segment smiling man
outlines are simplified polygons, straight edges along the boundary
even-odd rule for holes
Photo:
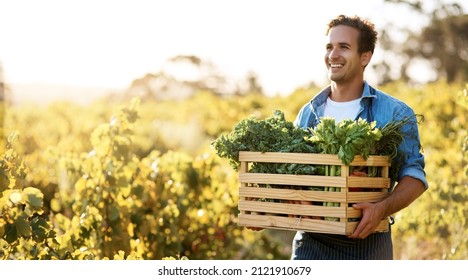
[[[392,192],[385,200],[374,203],[358,203],[352,207],[362,211],[362,218],[354,232],[349,236],[304,232],[298,231],[293,241],[292,259],[393,259],[393,247],[391,237],[391,230],[383,233],[373,233],[380,220],[384,219],[409,205],[421,195],[428,188],[424,167],[424,157],[420,151],[420,141],[416,118],[412,109],[401,101],[385,93],[370,86],[364,79],[364,70],[371,60],[377,40],[377,35],[374,24],[357,16],[351,17],[341,15],[331,20],[326,31],[327,39],[324,61],[327,68],[330,85],[317,94],[313,99],[301,108],[294,123],[301,127],[315,127],[323,116],[333,117],[337,122],[346,119],[365,119],[369,122],[376,121],[377,127],[382,127],[389,122],[401,120],[409,116],[413,120],[402,128],[404,139],[398,148],[399,154],[391,165],[398,165],[399,169],[396,175],[397,182],[391,182]]]

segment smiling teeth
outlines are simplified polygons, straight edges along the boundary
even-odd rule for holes
[[[341,64],[331,64],[330,66],[333,68],[340,68],[344,66]]]

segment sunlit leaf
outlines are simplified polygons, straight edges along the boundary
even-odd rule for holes
[[[26,203],[35,208],[41,208],[43,204],[43,199],[44,195],[43,194],[40,190],[36,188],[28,187],[23,190],[23,197]]]
[[[10,201],[14,204],[16,204],[20,202],[21,202],[22,198],[21,192],[17,191],[15,191],[11,193],[9,197]]]
[[[121,250],[119,250],[118,254],[115,254],[113,259],[116,260],[125,260],[125,252]]]
[[[18,234],[19,235],[25,237],[29,237],[31,234],[31,227],[28,221],[27,220],[27,216],[25,215],[20,215],[15,221],[15,227]]]
[[[31,226],[33,238],[36,242],[43,242],[48,236],[49,229],[50,227],[47,223],[43,218],[42,218],[37,217],[33,218],[31,222]]]

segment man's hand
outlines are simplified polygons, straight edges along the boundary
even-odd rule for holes
[[[362,218],[355,230],[352,234],[347,237],[352,238],[356,238],[363,239],[365,238],[375,231],[381,220],[384,218],[385,212],[382,206],[377,203],[359,203],[352,205],[354,209],[362,210]]]
[[[395,187],[392,193],[385,199],[379,202],[373,203],[358,203],[352,206],[353,208],[362,210],[362,218],[360,222],[353,233],[347,237],[354,238],[365,238],[375,230],[381,220],[397,212],[411,204],[416,199],[425,191],[424,183],[419,180],[409,176],[404,176]]]

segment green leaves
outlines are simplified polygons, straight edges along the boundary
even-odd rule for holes
[[[319,146],[322,153],[329,154],[337,154],[344,164],[349,165],[356,155],[361,155],[366,159],[375,149],[375,143],[382,137],[382,133],[376,127],[376,123],[374,122],[370,123],[360,118],[357,121],[346,119],[336,124],[334,118],[327,117],[323,117],[318,125],[314,129],[310,129],[312,136],[308,138],[311,141]]]
[[[34,217],[31,221],[30,226],[31,224],[32,235],[33,239],[38,243],[42,243],[42,242],[46,241],[47,238],[51,238],[55,237],[55,231],[51,230],[51,226],[48,224],[46,220],[41,217]]]
[[[18,236],[29,237],[31,234],[31,226],[28,221],[28,217],[25,213],[21,213],[16,219],[14,223],[16,230]]]
[[[44,197],[43,193],[39,190],[35,188],[29,187],[23,190],[22,194],[22,198],[25,204],[25,213],[29,214],[31,216],[36,213],[41,214],[42,214],[43,199]]]
[[[8,176],[8,175],[3,168],[0,168],[0,192],[7,189],[8,188],[10,184],[10,180]]]
[[[10,135],[7,144],[8,150],[1,155],[0,162],[0,244],[5,251],[0,253],[0,258],[5,259],[10,258],[10,252],[14,252],[20,248],[25,248],[22,250],[29,250],[30,258],[35,258],[44,252],[42,249],[48,238],[54,237],[55,233],[41,216],[43,213],[43,205],[44,195],[39,189],[32,187],[26,187],[26,182],[25,178],[28,170],[23,160],[17,153],[13,146],[15,141],[19,138],[19,133],[15,132]]]
[[[340,142],[338,140],[336,133],[336,128],[335,119],[330,117],[323,117],[318,125],[314,129],[310,129],[311,135],[308,139],[312,142],[318,145],[320,152],[326,154],[337,154],[340,146]]]
[[[237,170],[240,164],[238,160],[239,151],[277,152],[297,152],[310,153],[317,152],[317,148],[311,143],[305,140],[305,137],[309,135],[308,131],[294,126],[292,122],[286,121],[284,113],[276,109],[271,116],[263,120],[259,120],[253,116],[243,120],[236,124],[230,133],[221,136],[211,143],[216,151],[217,155],[223,158],[227,158],[233,169]]]

